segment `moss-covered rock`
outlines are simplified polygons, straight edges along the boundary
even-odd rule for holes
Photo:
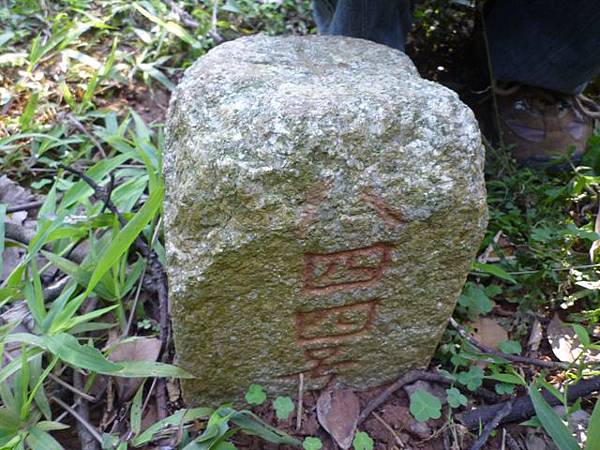
[[[237,401],[250,383],[258,383],[274,394],[295,392],[301,372],[307,389],[317,389],[329,383],[360,389],[388,382],[407,369],[427,366],[452,311],[486,224],[485,194],[482,171],[484,157],[478,127],[471,111],[448,89],[421,78],[408,58],[401,52],[363,40],[339,37],[276,37],[257,36],[226,43],[209,52],[188,69],[171,102],[164,159],[167,193],[165,208],[166,244],[172,316],[179,363],[198,377],[184,384],[184,394],[190,402]]]

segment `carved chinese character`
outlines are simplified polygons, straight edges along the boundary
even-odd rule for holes
[[[382,278],[384,271],[389,265],[391,261],[391,247],[385,244],[376,244],[368,247],[326,254],[311,254],[305,255],[305,267],[303,277],[305,291],[312,294],[325,294],[342,290],[349,290],[374,284]]]
[[[307,312],[297,312],[295,318],[298,341],[300,345],[323,344],[337,344],[351,340],[356,337],[363,336],[373,324],[376,317],[378,304],[376,300],[349,305],[339,306]]]
[[[316,348],[306,349],[304,351],[305,358],[308,366],[303,370],[282,376],[282,378],[286,378],[295,377],[301,373],[313,381],[320,381],[321,386],[325,386],[329,384],[342,369],[349,367],[356,366],[357,362],[349,359],[345,359],[344,354],[344,346],[336,345],[331,346],[325,346]]]

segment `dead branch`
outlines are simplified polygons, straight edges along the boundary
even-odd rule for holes
[[[487,423],[483,431],[477,440],[470,449],[473,450],[480,450],[485,444],[489,438],[493,430],[495,430],[499,425],[501,420],[509,414],[511,410],[514,399],[511,399],[499,410],[491,421]]]
[[[458,421],[470,430],[475,430],[479,429],[480,425],[486,425],[495,418],[499,411],[503,409],[510,401],[487,406],[482,406],[467,412],[457,415]],[[519,422],[527,420],[536,413],[529,395],[525,395],[515,399],[511,406],[509,413],[502,417],[499,424],[515,422]],[[567,400],[569,404],[596,391],[600,390],[600,376],[579,381],[577,384],[569,385],[566,390]],[[556,406],[561,404],[560,400],[546,390],[542,390],[542,394],[546,401],[552,406]]]
[[[48,302],[54,300],[59,296],[70,279],[70,276],[65,276],[47,287],[43,289],[43,297],[45,302]]]
[[[358,420],[358,425],[362,424],[371,413],[387,401],[389,397],[405,385],[413,383],[419,380],[432,381],[436,381],[443,377],[439,375],[421,371],[415,370],[407,373],[391,384],[379,395],[368,403],[361,413]]]
[[[58,167],[66,171],[75,175],[91,187],[94,191],[94,197],[103,202],[106,208],[108,208],[118,219],[120,224],[124,227],[127,223],[127,221],[112,202],[110,198],[111,194],[111,190],[108,190],[99,185],[91,178],[83,172],[79,170],[63,164],[57,164]]]
[[[31,202],[25,203],[17,205],[7,207],[6,212],[8,214],[23,211],[28,211],[39,208],[43,205],[44,201],[33,201]]]
[[[470,344],[482,353],[516,363],[536,366],[547,369],[569,369],[569,364],[561,362],[547,361],[531,358],[516,355],[512,355],[497,351],[481,344],[469,335],[469,333],[463,328],[451,317],[450,322],[451,326]]]

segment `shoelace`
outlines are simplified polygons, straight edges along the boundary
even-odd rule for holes
[[[590,98],[582,94],[573,96],[575,105],[581,113],[593,119],[600,119],[600,105]],[[502,87],[496,84],[494,90],[497,95],[504,96],[508,96],[513,94],[520,90],[523,85],[516,83],[514,84],[507,84],[506,87]],[[540,94],[548,94],[546,96],[551,96],[547,91],[540,89]]]
[[[587,97],[582,94],[575,95],[575,101],[581,112],[591,118],[596,119],[600,119],[600,105],[593,100]]]

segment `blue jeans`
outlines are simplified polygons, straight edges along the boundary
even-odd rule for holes
[[[495,0],[488,6],[485,19],[494,78],[501,81],[512,81],[570,94],[581,92],[585,84],[600,74],[600,4],[595,0]],[[342,35],[363,38],[403,50],[412,19],[412,0],[313,0],[315,17],[319,30],[324,34]]]

